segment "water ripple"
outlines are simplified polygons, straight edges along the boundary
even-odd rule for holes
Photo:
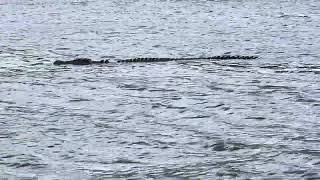
[[[320,124],[319,49],[319,2],[314,0],[302,1],[219,1],[143,1],[139,0],[121,1],[77,0],[72,1],[32,0],[2,0],[0,4],[0,60],[0,178],[9,179],[106,179],[298,179],[319,179],[320,166],[319,141]],[[203,57],[223,54],[257,55],[261,58],[253,60],[204,60],[127,64],[116,64],[117,59],[140,57]],[[89,57],[96,60],[111,60],[110,64],[85,66],[52,66],[54,60],[69,60],[76,57]]]

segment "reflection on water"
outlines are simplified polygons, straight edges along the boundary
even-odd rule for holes
[[[99,178],[150,179],[232,179],[280,178],[320,179],[320,132],[320,102],[319,25],[319,2],[314,0],[300,1],[270,1],[266,2],[244,1],[124,1],[83,1],[21,0],[9,1],[1,0],[0,5],[0,142],[0,177],[12,179],[91,179]],[[193,61],[96,65],[92,66],[52,66],[54,60],[69,60],[75,57],[89,57],[97,60],[110,58],[114,63],[117,59],[140,57],[194,57],[220,55],[227,52],[234,54],[261,56],[254,60],[226,60],[220,61],[198,60]]]

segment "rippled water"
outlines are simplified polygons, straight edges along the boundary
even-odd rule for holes
[[[300,179],[320,179],[320,61],[320,2],[315,0],[278,1],[202,0],[151,1],[135,0],[120,1],[86,0],[0,0],[0,179],[122,179]],[[98,60],[109,58],[113,61],[117,59],[140,57],[192,57],[220,55],[224,53],[260,56],[257,60],[193,61],[123,64],[110,63],[106,65],[80,66],[52,66],[54,60],[69,60],[75,57],[90,57]]]

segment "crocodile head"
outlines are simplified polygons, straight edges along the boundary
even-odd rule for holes
[[[69,61],[64,61],[58,60],[53,63],[55,65],[62,65],[66,64],[79,65],[85,65],[96,64],[109,63],[109,61],[108,60],[94,61],[90,60],[92,59],[86,58],[76,58],[76,59]]]

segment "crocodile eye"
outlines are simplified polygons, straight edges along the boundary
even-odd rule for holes
[[[60,65],[64,63],[63,61],[58,60],[53,63],[55,65]]]

